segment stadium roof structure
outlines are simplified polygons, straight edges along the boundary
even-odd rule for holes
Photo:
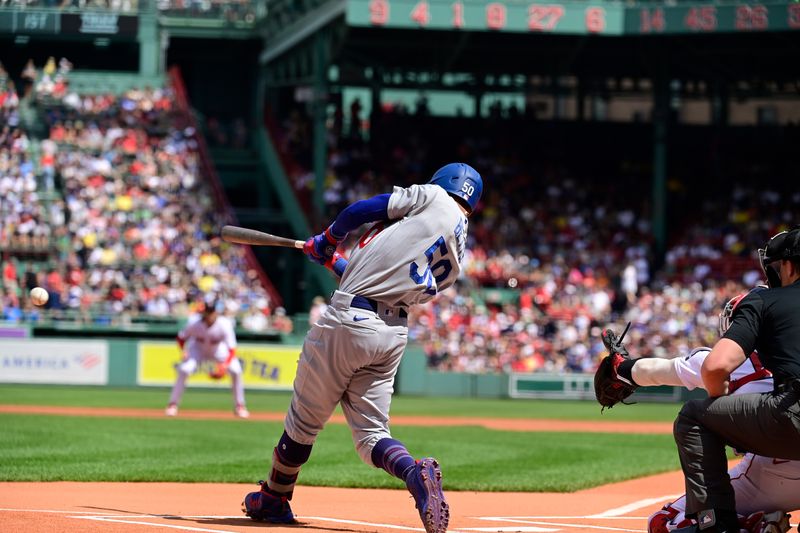
[[[316,199],[321,207],[326,166],[325,141],[326,96],[339,87],[366,87],[371,89],[374,110],[383,89],[451,90],[473,95],[479,111],[481,95],[506,91],[525,93],[532,89],[553,94],[577,95],[579,120],[584,118],[584,95],[637,94],[653,98],[653,228],[658,252],[665,248],[666,135],[671,97],[679,94],[714,101],[716,124],[727,124],[727,103],[732,98],[798,98],[800,91],[800,3],[786,0],[758,2],[675,0],[668,2],[569,0],[549,2],[509,0],[269,0],[267,15],[259,30],[265,42],[260,58],[262,91],[301,86],[309,87],[314,115],[314,170],[317,178]]]
[[[268,2],[268,15],[260,30],[266,42],[260,62],[273,65],[287,54],[300,53],[289,60],[288,72],[277,69],[283,81],[294,77],[289,72],[310,79],[314,53],[308,45],[313,37],[326,41],[329,61],[340,66],[341,83],[375,84],[358,70],[431,73],[407,85],[446,83],[443,79],[446,73],[527,75],[536,74],[568,74],[584,77],[650,77],[665,69],[671,77],[681,79],[718,79],[737,81],[753,78],[780,81],[797,79],[800,64],[797,60],[800,43],[800,3],[791,1],[760,3],[703,2],[639,3],[572,1],[545,4],[511,1],[379,0],[276,0]]]

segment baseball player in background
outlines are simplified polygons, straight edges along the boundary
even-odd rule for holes
[[[245,405],[242,365],[236,355],[236,338],[232,321],[228,318],[220,315],[222,308],[221,302],[217,303],[205,303],[201,312],[190,317],[186,327],[177,334],[177,342],[183,353],[183,360],[177,367],[178,375],[172,391],[169,403],[165,411],[166,416],[177,416],[178,406],[184,391],[187,378],[198,370],[202,362],[212,363],[215,368],[208,374],[215,379],[221,379],[226,373],[231,376],[234,399],[234,414],[241,418],[249,418],[249,413]]]
[[[800,461],[777,459],[746,453],[740,462],[728,471],[736,498],[736,506],[742,530],[752,533],[782,533],[789,530],[788,512],[800,508]],[[688,356],[671,359],[649,358],[623,361],[617,370],[619,379],[631,382],[635,386],[655,386],[662,385],[683,386],[690,390],[704,387],[701,372],[702,364],[712,349],[703,347],[693,350]],[[773,390],[772,374],[761,365],[755,351],[730,375],[730,394],[765,393]],[[696,523],[685,516],[686,504],[684,495],[675,501],[667,504],[648,519],[648,533],[667,533]],[[721,337],[728,328],[737,305],[749,293],[743,293],[728,301],[720,315],[719,332]]]
[[[413,497],[427,533],[445,533],[449,519],[449,508],[442,490],[442,475],[438,462],[430,456],[415,461],[402,442],[392,439],[389,428],[389,410],[395,375],[407,342],[407,308],[428,301],[455,282],[460,272],[466,244],[468,216],[474,211],[482,192],[482,178],[474,168],[462,163],[451,163],[438,170],[427,184],[402,188],[348,205],[323,233],[307,240],[304,250],[310,259],[329,268],[342,279],[322,317],[312,326],[304,341],[296,375],[292,400],[285,421],[285,429],[274,450],[268,480],[261,482],[261,491],[246,494],[242,510],[252,519],[280,523],[295,521],[289,503],[302,465],[308,460],[315,439],[339,403],[350,427],[356,450],[363,461],[403,480]],[[348,261],[336,252],[337,245],[352,231],[366,223],[374,223],[354,247]]]

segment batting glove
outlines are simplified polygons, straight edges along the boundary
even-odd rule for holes
[[[322,233],[308,239],[303,246],[303,252],[307,255],[310,260],[319,264],[324,265],[333,257],[340,240],[333,235],[330,226]]]

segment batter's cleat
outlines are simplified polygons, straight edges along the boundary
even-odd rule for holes
[[[170,404],[166,407],[165,411],[165,415],[169,417],[173,417],[177,416],[178,412],[178,408],[176,404]]]
[[[412,472],[408,476],[406,480],[407,488],[414,498],[421,519],[427,533],[446,533],[449,520],[449,506],[444,496],[442,488],[442,474],[438,462],[433,458],[428,457],[417,461]]]
[[[296,522],[294,515],[289,504],[288,499],[284,496],[279,496],[269,492],[264,481],[260,481],[262,489],[258,492],[252,492],[246,495],[242,503],[242,512],[255,521],[263,521],[271,523],[290,524]]]
[[[234,409],[234,413],[237,417],[246,419],[250,417],[250,413],[244,405],[237,405]]]

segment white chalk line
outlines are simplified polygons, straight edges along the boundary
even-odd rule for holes
[[[621,516],[633,511],[658,503],[664,503],[673,501],[682,495],[678,494],[676,495],[667,495],[653,498],[649,498],[635,501],[626,505],[608,510],[594,515],[590,515],[589,518],[601,518]]]

